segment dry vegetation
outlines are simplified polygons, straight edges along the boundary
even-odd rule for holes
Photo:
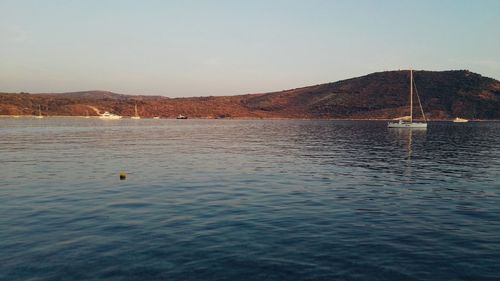
[[[133,116],[134,104],[138,104],[139,114],[144,117],[160,116],[166,118],[173,118],[181,113],[192,118],[218,118],[222,117],[241,118],[348,118],[371,119],[388,119],[408,114],[408,71],[390,71],[375,73],[361,77],[325,84],[271,93],[233,96],[219,96],[184,98],[171,98],[155,96],[130,96],[101,91],[93,91],[57,94],[0,93],[0,115],[36,115],[40,104],[44,115],[98,115],[92,108],[97,108],[100,112],[108,111],[125,116]],[[415,71],[414,76],[425,112],[432,119],[446,119],[458,116],[473,119],[500,119],[500,82],[465,70],[436,72],[424,71]]]

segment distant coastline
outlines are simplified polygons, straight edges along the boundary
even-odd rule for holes
[[[173,98],[158,96],[124,95],[106,91],[88,91],[65,93],[44,93],[40,94],[20,93],[0,93],[0,115],[17,116],[41,115],[46,116],[97,116],[105,111],[125,117],[136,115],[135,110],[141,118],[161,117],[167,119],[182,115],[187,116],[191,119],[312,119],[335,120],[391,120],[397,117],[409,115],[408,102],[408,71],[385,71],[336,82],[274,92],[229,96],[216,96]],[[454,71],[414,71],[414,76],[425,113],[429,120],[450,120],[458,117],[473,120],[500,120],[500,82],[466,70]]]
[[[280,120],[287,121],[285,120],[324,121],[366,121],[385,122],[394,121],[394,119],[366,119],[344,118],[297,118],[275,117],[263,118],[241,117],[217,118],[211,118],[196,117],[188,119],[192,120],[255,120],[255,121],[262,120]],[[0,115],[0,118],[10,118],[15,119],[22,118],[27,119],[31,118],[36,119],[36,115]],[[44,118],[81,118],[85,120],[86,116],[64,115],[55,115],[53,116],[44,116]],[[500,119],[470,119],[469,122],[499,122]],[[451,122],[455,118],[450,118],[446,119],[439,119],[427,120],[427,122]],[[142,120],[178,120],[174,117],[166,117],[158,119],[152,118],[142,118]],[[90,119],[99,120],[99,116],[90,116]],[[132,120],[129,115],[120,120]]]

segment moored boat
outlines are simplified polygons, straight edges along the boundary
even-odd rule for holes
[[[417,96],[419,104],[424,121],[425,122],[414,122],[413,119],[413,89],[414,85],[413,76],[413,72],[414,71],[410,70],[410,115],[407,117],[395,118],[400,121],[396,122],[389,122],[388,125],[389,128],[416,128],[423,129],[427,128],[427,124],[425,115],[421,104],[420,99],[417,92]],[[403,120],[408,118],[408,121]]]
[[[101,113],[99,117],[100,119],[109,120],[114,120],[121,119],[122,117],[122,116],[110,113],[111,112],[105,111],[102,115]]]
[[[457,117],[451,122],[458,123],[465,123],[470,121],[467,119]]]
[[[35,115],[35,118],[40,119],[44,118],[41,112],[41,107],[39,104],[39,113],[36,117]]]
[[[135,120],[140,119],[142,118],[138,115],[137,107],[137,104],[135,104],[135,115],[130,118],[133,119],[137,119]]]

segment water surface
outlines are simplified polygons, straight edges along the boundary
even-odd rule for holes
[[[0,124],[0,280],[500,280],[500,123],[432,123],[427,130],[387,129],[385,122],[271,120],[263,121],[207,120],[131,120],[109,121],[79,118],[11,119],[2,118]],[[120,170],[128,173],[127,181],[119,181]]]

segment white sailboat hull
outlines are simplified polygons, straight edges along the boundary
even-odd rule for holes
[[[419,128],[426,129],[427,127],[427,123],[419,123],[415,122],[407,123],[396,123],[390,122],[388,125],[389,128]]]

